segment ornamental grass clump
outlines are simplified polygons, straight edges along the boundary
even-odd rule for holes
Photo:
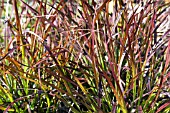
[[[75,113],[131,113],[136,112],[141,113],[145,112],[152,113],[157,113],[161,112],[166,113],[170,112],[170,87],[170,16],[169,1],[150,0],[141,2],[135,1],[129,1],[125,3],[123,0],[105,0],[101,1],[89,0],[59,0],[55,1],[49,0],[42,1],[36,0],[11,0],[13,1],[3,0],[1,3],[0,16],[1,17],[0,36],[0,110],[4,112],[32,113],[33,112],[42,113],[40,112]]]

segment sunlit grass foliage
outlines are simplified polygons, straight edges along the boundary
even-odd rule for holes
[[[141,113],[156,113],[161,112],[166,113],[170,112],[170,30],[170,5],[169,1],[155,0],[144,0],[143,2],[139,0],[117,0],[1,0],[0,3],[0,68],[0,110],[4,112],[32,113],[34,112],[41,113],[45,112],[70,113],[130,113],[136,112]]]

